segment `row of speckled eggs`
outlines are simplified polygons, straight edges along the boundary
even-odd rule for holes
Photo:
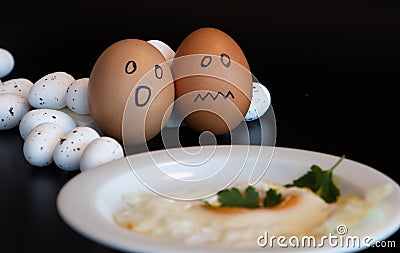
[[[51,73],[39,79],[37,82],[33,83],[29,80],[24,78],[12,79],[1,84],[0,89],[0,93],[2,96],[0,108],[4,108],[9,107],[9,115],[2,115],[0,126],[1,130],[10,129],[18,125],[20,112],[27,112],[31,107],[38,108],[54,109],[57,110],[67,107],[76,114],[90,114],[87,99],[88,78],[84,78],[76,80],[70,75],[64,72],[54,72],[56,73]]]
[[[31,164],[38,167],[47,166],[54,162],[60,169],[68,171],[80,170],[85,171],[124,156],[122,147],[115,139],[105,136],[100,136],[101,132],[90,127],[77,124],[75,119],[70,115],[88,115],[87,93],[88,77],[76,80],[66,72],[54,72],[43,77],[34,83],[24,78],[14,79],[0,84],[0,129],[4,130],[13,128],[19,125],[20,136],[24,139],[23,152],[25,159]]]

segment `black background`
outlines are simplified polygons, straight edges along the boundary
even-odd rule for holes
[[[132,38],[145,40],[156,39],[163,41],[176,50],[182,40],[191,32],[200,27],[212,27],[220,29],[228,34],[240,45],[246,56],[252,72],[270,91],[277,124],[277,146],[307,149],[337,155],[345,154],[347,158],[361,162],[383,172],[398,182],[398,95],[400,60],[400,4],[396,1],[259,1],[207,1],[93,1],[62,0],[58,1],[16,1],[0,4],[0,47],[9,50],[15,58],[15,69],[3,81],[15,78],[26,78],[34,82],[46,74],[57,71],[64,71],[78,78],[88,77],[97,58],[109,45],[121,39]],[[1,213],[0,226],[5,236],[0,237],[0,252],[36,251],[49,252],[68,252],[74,250],[90,252],[110,252],[111,250],[88,240],[69,228],[60,218],[55,208],[55,201],[58,190],[76,173],[65,173],[53,166],[35,168],[26,162],[22,154],[22,140],[17,129],[0,132],[0,179]],[[388,239],[400,244],[399,232]]]

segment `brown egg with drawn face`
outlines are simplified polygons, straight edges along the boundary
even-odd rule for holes
[[[174,85],[170,68],[162,54],[153,46],[145,41],[134,39],[126,39],[117,42],[108,47],[97,60],[90,75],[88,87],[88,100],[91,116],[104,134],[112,137],[122,142],[126,145],[134,145],[144,143],[158,134],[164,126],[171,113],[174,96]]]
[[[175,104],[177,112],[183,117],[186,124],[192,129],[199,132],[210,131],[217,135],[224,134],[232,130],[241,123],[249,108],[252,95],[252,76],[250,70],[249,65],[243,52],[239,46],[229,35],[215,28],[201,28],[194,31],[185,38],[177,49],[172,65],[172,71],[175,82]]]

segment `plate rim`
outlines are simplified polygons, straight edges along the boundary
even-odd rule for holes
[[[94,233],[80,224],[76,216],[66,207],[65,202],[67,200],[71,201],[71,192],[76,191],[75,187],[86,180],[90,180],[93,175],[101,178],[96,180],[95,185],[101,183],[104,179],[106,182],[110,174],[119,175],[126,172],[126,168],[117,165],[125,163],[128,167],[130,165],[128,159],[139,158],[144,156],[165,154],[168,151],[164,149],[130,155],[103,165],[95,169],[86,171],[78,174],[72,178],[60,189],[56,199],[56,207],[59,214],[63,221],[74,230],[86,237],[108,248],[131,252],[158,252],[162,253],[177,252],[187,252],[188,248],[184,245],[180,245],[181,248],[172,247],[177,244],[158,242],[163,245],[171,245],[171,248],[163,248],[160,252],[160,247],[155,248],[154,245],[136,247],[132,245],[122,245],[109,237],[101,231]],[[281,156],[287,154],[295,154],[300,157],[305,155],[314,156],[331,159],[339,159],[340,157],[331,154],[310,150],[288,147],[268,146],[242,145],[217,145],[217,148],[223,149],[230,148],[244,148],[248,149],[250,154],[255,148],[259,153],[258,149],[273,149],[273,155],[269,164],[273,161],[276,156]],[[397,194],[400,194],[400,187],[398,183],[384,173],[365,164],[346,158],[345,160],[358,166],[361,166],[378,175],[395,186]],[[400,214],[397,218],[385,235],[380,235],[380,238],[374,237],[374,240],[383,240],[396,233],[400,226]],[[339,250],[330,247],[316,250],[320,252],[336,252]],[[94,205],[89,205],[85,212],[96,212]],[[340,252],[354,252],[354,250],[340,248]],[[195,249],[190,249],[191,252],[204,252],[204,247],[198,251]],[[242,251],[229,248],[229,252],[242,252]],[[185,149],[200,148],[197,146],[185,147]],[[112,171],[106,168],[115,166]],[[360,247],[355,250],[358,251],[364,249]],[[81,199],[86,194],[79,195]],[[304,248],[309,252],[311,248]],[[261,248],[260,252],[266,250]],[[258,252],[257,249],[251,252]],[[218,250],[214,246],[213,250]],[[131,231],[125,231],[131,234]],[[269,251],[274,252],[271,248]],[[136,175],[132,172],[135,177]]]

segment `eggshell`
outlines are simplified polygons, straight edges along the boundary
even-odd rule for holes
[[[73,118],[65,113],[57,110],[47,109],[34,109],[25,114],[22,118],[20,122],[19,129],[21,137],[25,140],[29,133],[39,124],[47,122],[51,122],[61,126],[65,133],[76,127],[76,124]]]
[[[70,84],[66,92],[66,103],[69,109],[75,113],[85,115],[90,113],[87,96],[88,92],[88,86],[89,78],[84,78],[76,80],[74,82]]]
[[[98,133],[94,129],[87,127],[77,127],[66,133],[56,146],[55,148],[53,157],[54,161],[59,168],[66,171],[71,171],[78,170],[80,165],[80,161],[84,150],[87,145],[93,140],[100,137]]]
[[[23,78],[18,78],[16,79],[12,79],[2,83],[0,81],[0,94],[4,94],[5,93],[18,95],[26,99],[28,99],[29,93],[31,88],[33,84],[30,80]]]
[[[113,44],[102,53],[94,65],[89,79],[88,96],[89,106],[91,115],[104,134],[128,145],[133,145],[143,143],[157,135],[165,125],[171,113],[174,96],[174,89],[171,71],[162,54],[153,46],[145,41],[136,39],[126,39]]]
[[[96,167],[103,164],[107,163],[120,158],[124,157],[123,149],[120,143],[114,139],[109,137],[104,136],[94,140],[88,144],[83,152],[80,163],[80,169],[82,172]]]
[[[64,135],[65,133],[63,129],[58,125],[54,123],[47,122],[38,125],[30,132],[25,141],[23,147],[23,153],[26,160],[31,164],[35,166],[41,167],[49,165],[53,162],[53,154],[56,146]]]
[[[176,109],[181,115],[185,117],[185,122],[189,127],[198,132],[209,131],[217,135],[225,134],[241,123],[249,108],[252,96],[252,75],[246,58],[243,52],[239,46],[229,35],[215,28],[200,28],[187,36],[181,43],[176,52],[172,65],[172,70],[175,82],[176,104]]]
[[[55,72],[47,75],[41,78],[34,83],[30,91],[28,100],[31,105],[36,108],[53,109],[59,109],[63,108],[67,106],[65,97],[68,86],[76,80],[70,75],[64,72]]]
[[[267,88],[262,84],[258,82],[253,82],[253,94],[251,104],[249,109],[245,117],[246,122],[247,121],[251,121],[259,118],[263,116],[267,111],[271,104],[271,99],[270,94]]]
[[[13,94],[0,94],[0,130],[4,130],[11,129],[17,126],[20,122],[24,115],[30,110],[30,106],[26,99],[20,96]]]
[[[154,46],[158,50],[159,50],[164,57],[167,62],[172,63],[175,53],[175,51],[171,49],[172,48],[165,43],[159,40],[148,40],[147,42]]]
[[[14,58],[11,53],[7,50],[2,48],[0,48],[0,78],[1,78],[8,75],[12,70],[14,66],[15,63]]]

